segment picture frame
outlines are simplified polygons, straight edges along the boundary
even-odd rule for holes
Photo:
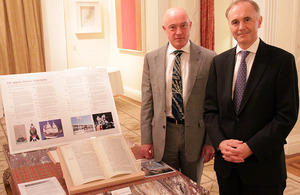
[[[102,23],[100,6],[100,2],[98,1],[76,1],[76,9],[77,25],[77,29],[76,33],[101,33],[102,31]]]
[[[144,4],[145,4],[144,0],[115,0],[116,23],[117,39],[117,48],[121,50],[139,52],[145,52],[145,17]]]

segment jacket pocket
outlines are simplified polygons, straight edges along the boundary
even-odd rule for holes
[[[153,117],[151,124],[153,127],[155,124],[155,119]]]
[[[199,127],[204,127],[204,123],[203,119],[200,119],[198,122]]]

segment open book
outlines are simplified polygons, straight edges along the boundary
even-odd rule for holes
[[[137,162],[130,148],[127,144],[122,135],[109,135],[107,136],[101,136],[87,140],[80,141],[70,144],[58,147],[58,153],[68,188],[68,189],[73,186],[78,186],[85,184],[90,184],[86,186],[91,186],[91,182],[98,181],[93,188],[88,187],[88,189],[80,192],[118,184],[144,178],[144,174]],[[68,185],[69,181],[68,176],[72,182]],[[84,187],[83,185],[79,189]]]

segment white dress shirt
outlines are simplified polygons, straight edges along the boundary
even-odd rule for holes
[[[254,60],[259,44],[260,41],[258,37],[257,40],[245,51],[249,51],[250,52],[248,56],[246,57],[245,62],[246,60],[247,70],[247,75],[246,80],[248,80],[252,67]],[[236,53],[236,61],[235,65],[233,78],[232,93],[232,99],[233,97],[234,91],[236,79],[237,77],[238,71],[241,61],[241,56],[242,58],[240,51],[242,51],[242,50],[237,44]]]
[[[175,48],[169,43],[166,55],[166,116],[174,118],[172,114],[172,77],[173,67],[175,59],[175,56],[174,51],[178,49]],[[179,49],[184,51],[181,56],[181,72],[183,91],[183,100],[185,100],[188,75],[189,71],[190,51],[190,41],[188,41],[186,45],[181,49]]]

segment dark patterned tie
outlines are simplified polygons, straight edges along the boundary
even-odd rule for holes
[[[241,102],[244,92],[246,85],[247,71],[247,67],[246,62],[245,60],[248,55],[251,52],[247,51],[241,51],[241,56],[242,54],[241,60],[240,67],[239,67],[237,76],[235,86],[233,100],[236,113],[238,113],[238,112]]]
[[[183,99],[183,90],[182,86],[181,69],[181,62],[180,57],[183,52],[182,50],[177,50],[175,51],[174,52],[175,56],[175,60],[173,68],[172,81],[172,113],[173,115],[177,121],[181,120],[184,116]]]

